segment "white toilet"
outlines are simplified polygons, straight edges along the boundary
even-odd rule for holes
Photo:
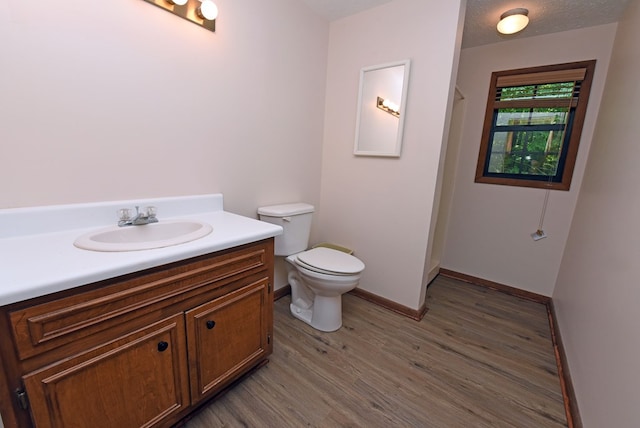
[[[304,203],[293,203],[259,208],[258,213],[261,220],[282,226],[284,230],[283,234],[275,237],[275,256],[286,256],[288,279],[291,289],[291,303],[290,308],[292,315],[319,330],[328,332],[338,330],[342,324],[342,294],[356,288],[365,266],[363,262],[351,255],[341,251],[325,247],[318,247],[307,250],[311,226],[311,221],[314,206]]]

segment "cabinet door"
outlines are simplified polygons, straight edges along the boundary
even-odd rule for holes
[[[190,404],[184,334],[184,314],[181,313],[78,355],[24,376],[23,380],[29,398],[33,421],[36,427],[78,428],[151,427],[165,417],[180,411]]]
[[[205,394],[221,389],[243,373],[247,369],[254,365],[268,354],[269,338],[267,311],[268,307],[268,278],[264,278],[198,307],[186,313],[188,347],[192,403],[198,402]]]

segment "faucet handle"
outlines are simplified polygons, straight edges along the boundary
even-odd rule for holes
[[[147,216],[150,217],[155,218],[157,214],[157,208],[154,206],[147,206],[145,209]]]
[[[119,221],[127,221],[131,219],[131,209],[127,208],[122,208],[117,211]]]

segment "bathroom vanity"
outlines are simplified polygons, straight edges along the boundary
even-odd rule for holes
[[[174,246],[149,250],[106,253],[83,250],[73,246],[73,239],[94,226],[0,238],[0,253],[2,268],[0,287],[0,407],[5,427],[111,427],[172,426],[253,369],[265,363],[273,347],[273,286],[274,237],[281,232],[279,227],[222,211],[222,195],[208,195],[178,216],[209,223],[214,232],[198,240]],[[154,200],[161,222],[163,210],[172,215],[194,202],[183,198]],[[14,219],[0,213],[0,221],[9,225]],[[88,211],[99,212],[104,204],[92,204]],[[24,214],[15,210],[5,210],[12,214]]]

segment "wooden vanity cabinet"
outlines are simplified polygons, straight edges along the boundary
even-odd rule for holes
[[[134,427],[151,426],[189,406],[188,376],[186,370],[186,353],[184,339],[184,314],[178,314],[160,322],[132,333],[85,353],[29,374],[23,377],[25,389],[28,395],[32,418],[36,427]]]
[[[11,398],[12,405],[1,404],[5,428],[24,427],[48,428],[169,427],[182,419],[246,373],[265,362],[272,350],[273,318],[273,238],[136,273],[0,308],[0,375],[0,399]]]

